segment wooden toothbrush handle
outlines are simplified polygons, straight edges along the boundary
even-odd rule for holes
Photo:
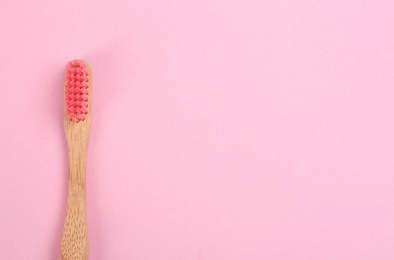
[[[60,260],[88,260],[88,246],[87,223],[86,213],[85,190],[80,186],[76,186],[72,185],[69,189],[66,216],[61,244],[60,256]]]
[[[69,180],[68,197],[66,215],[61,244],[60,257],[61,260],[88,260],[88,238],[87,229],[86,206],[86,160],[88,140],[88,128],[85,127],[85,122],[79,123],[64,124],[68,143],[69,163]]]

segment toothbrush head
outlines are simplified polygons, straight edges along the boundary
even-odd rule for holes
[[[85,62],[81,60],[74,60],[69,62],[65,70],[65,84],[64,82],[65,90],[65,103],[65,111],[69,120],[76,122],[84,121],[86,119],[88,112],[89,94],[90,90],[89,88],[90,82],[89,71]]]

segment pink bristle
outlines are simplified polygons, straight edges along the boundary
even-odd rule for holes
[[[88,111],[88,102],[89,97],[87,87],[88,89],[88,74],[87,69],[83,61],[75,60],[69,62],[66,68],[65,83],[65,109],[68,118],[75,122],[78,122],[85,119],[85,115]]]

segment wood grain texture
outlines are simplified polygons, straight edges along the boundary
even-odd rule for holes
[[[90,134],[91,124],[92,102],[92,72],[90,66],[85,62],[88,73],[88,112],[84,121],[74,122],[67,118],[67,113],[64,111],[64,128],[67,140],[69,161],[69,172],[68,197],[65,222],[62,236],[60,252],[60,260],[86,260],[89,258],[88,247],[87,222],[86,211],[86,167],[87,151]]]

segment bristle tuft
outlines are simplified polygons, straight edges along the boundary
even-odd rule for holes
[[[87,69],[83,61],[78,60],[74,60],[69,62],[66,68],[65,81],[65,110],[67,113],[67,118],[75,122],[77,122],[85,120],[88,109],[88,90],[87,92],[88,84],[88,75]]]

